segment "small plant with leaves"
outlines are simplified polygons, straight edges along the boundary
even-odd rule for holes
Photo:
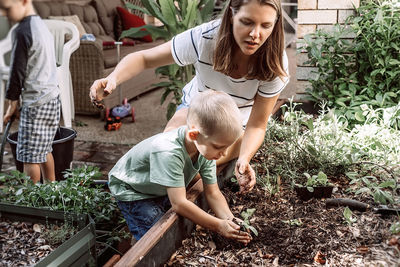
[[[344,220],[345,218],[346,223],[350,226],[357,221],[357,218],[353,216],[353,214],[351,210],[349,209],[351,208],[346,207],[343,212]]]
[[[246,211],[242,211],[241,214],[241,216],[243,220],[240,224],[241,224],[241,228],[242,226],[246,232],[250,232],[249,231],[253,232],[254,235],[258,236],[258,232],[252,225],[251,227],[250,221],[250,217],[253,216],[253,215],[256,210],[257,209],[254,208],[250,209],[246,209]]]
[[[298,227],[302,225],[304,223],[300,220],[302,219],[292,219],[288,220],[282,220],[282,222],[291,226],[298,226]]]
[[[305,185],[305,186],[309,192],[313,192],[314,191],[314,187],[321,186],[331,186],[331,185],[328,181],[327,175],[325,174],[326,173],[320,172],[316,175],[312,175],[312,176],[308,173],[304,173],[304,175],[307,179]]]
[[[390,232],[393,234],[400,234],[400,221],[393,223],[390,228]]]
[[[383,181],[379,181],[377,177],[371,175],[367,175],[363,176],[356,172],[349,172],[345,174],[351,179],[350,184],[357,184],[358,188],[355,192],[356,195],[361,194],[367,194],[373,197],[375,203],[383,204],[392,203],[394,202],[394,195],[396,195],[396,190],[400,188],[400,187],[397,183],[395,178],[388,178]]]

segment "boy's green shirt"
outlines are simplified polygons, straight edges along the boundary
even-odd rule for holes
[[[109,173],[109,187],[111,192],[117,200],[124,201],[133,201],[163,196],[167,195],[167,187],[186,187],[198,172],[206,184],[213,184],[217,182],[216,173],[216,162],[213,160],[208,160],[199,154],[197,161],[193,164],[185,147],[185,137],[186,125],[179,128],[165,133],[161,133],[144,140],[128,151],[116,164]]]

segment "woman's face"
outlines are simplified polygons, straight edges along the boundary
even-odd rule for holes
[[[261,5],[256,1],[250,1],[249,3],[242,5],[238,11],[233,16],[232,21],[233,33],[235,41],[243,54],[249,56],[255,53],[265,42],[271,34],[275,25],[277,14],[276,10],[271,5]]]

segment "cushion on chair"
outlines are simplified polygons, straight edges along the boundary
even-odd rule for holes
[[[123,30],[127,30],[131,28],[140,27],[146,25],[146,24],[143,19],[136,15],[131,13],[128,11],[120,7],[117,7],[117,10],[121,18],[123,27]],[[151,35],[147,35],[137,39],[147,42],[151,42],[153,41]]]
[[[86,32],[94,34],[96,38],[101,37],[100,39],[113,40],[113,38],[106,35],[105,30],[99,22],[98,17],[96,11],[94,7],[90,5],[85,5],[85,6],[74,4],[66,3],[64,2],[34,1],[33,4],[39,16],[45,19],[51,16],[66,16],[77,15]]]
[[[115,39],[116,39],[119,37],[115,35],[115,24],[117,19],[118,21],[118,15],[115,7],[119,7],[123,6],[123,2],[119,0],[94,0],[92,3],[95,8],[97,11],[99,19],[100,24],[102,25],[107,35],[111,36]]]
[[[72,15],[70,16],[49,16],[48,19],[62,20],[65,21],[73,23],[77,28],[79,32],[79,36],[82,37],[86,32],[84,28],[77,15]]]

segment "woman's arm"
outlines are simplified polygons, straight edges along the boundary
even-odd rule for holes
[[[254,171],[251,167],[249,163],[252,158],[258,149],[262,144],[264,139],[268,120],[279,96],[279,95],[269,98],[263,97],[257,94],[255,98],[251,113],[242,139],[239,155],[236,165],[236,171],[239,184],[241,188],[241,192],[246,192],[252,189],[256,183]]]
[[[144,69],[162,66],[174,63],[174,60],[171,53],[171,41],[169,41],[156,47],[131,53],[124,57],[118,64],[112,73],[105,78],[94,81],[90,89],[90,96],[92,100],[100,101],[109,94],[120,84],[143,71]]]

